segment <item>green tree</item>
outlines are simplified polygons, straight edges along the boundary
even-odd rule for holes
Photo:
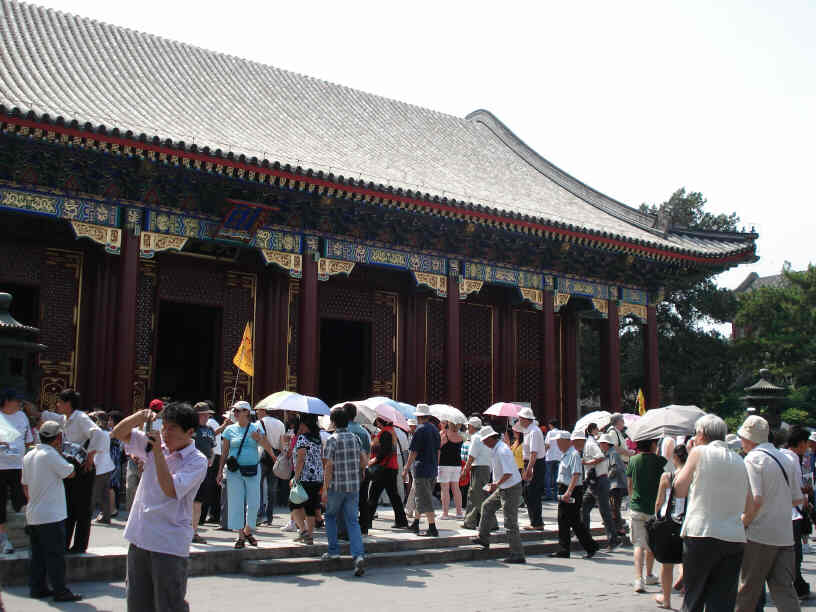
[[[767,367],[778,377],[791,383],[794,387],[816,385],[816,266],[810,266],[804,272],[793,272],[788,269],[782,270],[789,284],[783,287],[765,287],[740,295],[735,324],[747,332],[735,343],[741,367],[754,371],[761,367]]]
[[[661,368],[662,403],[694,404],[711,410],[716,409],[736,378],[731,344],[714,328],[714,324],[731,322],[738,306],[732,291],[720,288],[710,279],[691,279],[666,288],[665,300],[657,307],[658,340]],[[739,220],[736,213],[715,215],[705,210],[707,202],[701,193],[679,189],[665,202],[659,205],[642,205],[640,210],[657,214],[662,223],[670,222],[672,226],[704,231],[736,231]],[[643,361],[643,343],[641,326],[630,320],[621,337],[622,363],[622,386],[625,395],[631,395],[645,385]]]

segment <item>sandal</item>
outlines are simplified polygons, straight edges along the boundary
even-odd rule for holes
[[[251,534],[246,534],[245,536],[246,542],[250,545],[254,547],[258,547],[258,542],[255,537]]]
[[[245,539],[242,537],[238,537],[235,542],[234,544],[234,548],[237,549],[241,549],[245,548]]]

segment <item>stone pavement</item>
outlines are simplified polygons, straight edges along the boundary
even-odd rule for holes
[[[189,579],[188,599],[194,612],[223,612],[230,609],[251,610],[277,609],[286,610],[345,610],[360,612],[369,610],[482,611],[535,609],[560,612],[593,608],[605,612],[653,611],[657,609],[652,598],[658,587],[648,587],[649,594],[633,594],[631,586],[632,570],[631,549],[621,549],[611,554],[600,554],[590,562],[575,557],[567,560],[536,556],[528,557],[527,566],[508,566],[496,561],[490,561],[379,569],[371,566],[363,578],[354,578],[350,572],[267,578],[251,578],[239,575],[201,577]],[[43,612],[56,609],[72,612],[124,612],[124,582],[111,583],[83,583],[76,588],[88,598],[76,604],[56,604],[27,599],[25,587],[14,587],[3,594],[7,610],[14,612]],[[816,555],[805,555],[805,577],[812,582],[816,581]],[[680,597],[674,597],[672,603],[676,610],[681,603]],[[816,607],[816,602],[806,602],[805,609]]]

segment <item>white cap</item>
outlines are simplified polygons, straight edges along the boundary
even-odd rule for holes
[[[483,440],[490,437],[495,436],[499,436],[499,433],[494,430],[491,426],[485,426],[479,433],[480,438]]]
[[[468,421],[468,425],[478,430],[482,428],[482,422],[480,418],[473,416],[475,417],[471,417]]]
[[[603,442],[612,445],[610,446],[615,446],[616,442],[616,437],[609,433],[606,433],[600,437],[599,442]]]
[[[415,417],[424,417],[431,416],[428,405],[421,403],[417,404],[415,412]]]
[[[569,440],[571,439],[571,435],[569,431],[565,430],[559,430],[558,432],[557,439]]]
[[[577,430],[571,433],[570,439],[574,441],[577,440],[586,440],[586,436],[584,432],[579,430]]]

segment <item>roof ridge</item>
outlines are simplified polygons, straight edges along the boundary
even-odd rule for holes
[[[370,96],[399,105],[421,110],[436,115],[453,119],[463,122],[468,118],[437,110],[432,108],[404,101],[391,97],[367,91],[322,78],[280,67],[275,65],[183,41],[94,18],[22,0],[0,0],[0,5],[5,3],[34,9],[100,26],[119,30],[139,36],[145,37],[171,45],[175,45],[215,55],[225,59],[246,62],[265,69],[269,69],[299,78],[321,83],[348,91]]]
[[[466,119],[481,123],[493,132],[496,137],[528,164],[543,175],[585,202],[623,221],[630,223],[659,236],[663,237],[665,233],[655,227],[656,216],[642,212],[626,204],[612,198],[593,188],[552,163],[527,144],[494,114],[485,109],[477,109],[466,116]]]

